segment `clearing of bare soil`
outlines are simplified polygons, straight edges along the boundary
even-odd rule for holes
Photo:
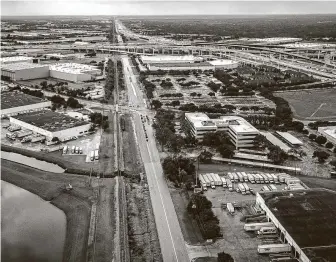
[[[90,216],[91,202],[93,199],[92,189],[88,188],[88,177],[65,173],[61,174],[48,172],[39,170],[20,164],[5,160],[1,160],[2,170],[2,180],[15,185],[31,192],[39,196],[43,199],[50,202],[65,212],[67,221],[66,232],[66,237],[63,255],[63,261],[76,261],[80,262],[86,260],[87,245],[90,221]],[[65,191],[65,185],[69,184],[70,182],[74,189],[70,191]]]

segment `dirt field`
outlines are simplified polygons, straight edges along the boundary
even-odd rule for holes
[[[336,89],[328,89],[326,90],[311,90],[299,91],[287,92],[275,93],[275,95],[286,99],[289,103],[296,117],[302,120],[336,120]]]
[[[69,174],[59,174],[42,171],[9,161],[2,160],[2,180],[13,184],[31,192],[52,203],[65,212],[67,220],[67,227],[66,237],[63,255],[63,261],[76,261],[80,262],[86,260],[86,256],[90,217],[91,201],[93,196],[92,189],[87,188],[88,182],[88,177]],[[73,191],[68,191],[64,190],[66,184],[73,184]]]

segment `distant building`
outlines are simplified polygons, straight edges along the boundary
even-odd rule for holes
[[[68,81],[78,83],[76,82],[81,82],[85,81],[94,80],[96,76],[100,75],[102,71],[95,66],[73,63],[57,63],[59,64],[51,65],[50,68],[50,77],[51,77]]]
[[[223,131],[227,132],[229,136],[231,141],[236,148],[236,149],[243,148],[253,147],[253,143],[254,139],[259,133],[259,131],[244,119],[242,117],[234,116],[222,116],[218,119],[210,119],[206,114],[202,113],[185,113],[185,126],[189,133],[199,140],[202,140],[205,134],[210,132]]]
[[[326,137],[328,141],[329,141],[335,145],[336,145],[336,126],[327,126],[325,127],[318,127],[318,133]]]
[[[146,64],[166,63],[170,63],[174,64],[175,63],[189,63],[202,62],[203,60],[203,58],[194,56],[192,55],[179,56],[167,55],[162,55],[148,56],[144,55],[140,57],[143,63]]]
[[[45,110],[37,112],[32,112],[15,116],[10,117],[10,124],[17,125],[47,137],[49,140],[56,137],[61,141],[65,141],[70,140],[74,137],[81,136],[88,133],[91,126],[89,122],[73,118],[67,115],[54,112],[50,110]]]
[[[49,59],[52,58],[60,59],[59,60],[67,59],[71,60],[69,59],[73,59],[77,56],[74,54],[67,54],[53,53],[49,53],[51,54],[46,54],[43,56]]]
[[[336,192],[331,190],[321,189],[315,189],[311,190],[306,190],[261,192],[256,193],[256,206],[261,208],[265,213],[267,220],[273,223],[277,229],[281,241],[290,245],[291,249],[291,254],[301,262],[321,261],[335,261],[336,253],[336,221],[335,217],[336,207]]]
[[[38,64],[23,62],[25,63],[20,63],[6,64],[2,66],[1,71],[1,76],[4,78],[8,78],[8,80],[16,81],[23,80],[36,79],[49,77],[49,65]]]
[[[29,63],[33,63],[33,57],[21,56],[11,56],[7,57],[1,57],[0,60],[0,64],[2,65],[7,64],[20,63],[24,62]]]
[[[302,146],[303,144],[303,142],[298,139],[294,136],[287,132],[284,132],[276,131],[277,135],[281,137],[285,142],[292,146],[297,147]]]
[[[1,94],[1,118],[6,117],[12,116],[33,111],[41,110],[51,106],[51,101],[45,100],[44,99],[29,95],[19,92],[6,92]]]

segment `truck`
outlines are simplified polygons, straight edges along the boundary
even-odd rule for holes
[[[272,175],[268,173],[264,175],[268,176],[267,177],[269,181],[269,183],[274,183],[274,179]]]
[[[298,184],[296,184],[288,186],[288,190],[304,190],[305,189],[302,185]]]
[[[288,244],[268,244],[264,245],[258,245],[258,253],[263,254],[280,253],[287,252],[291,252],[292,249],[290,245]]]
[[[301,184],[301,180],[300,179],[292,178],[287,178],[286,177],[285,182],[287,185],[288,186],[294,184]]]
[[[21,130],[21,127],[19,126],[11,125],[8,129],[8,131],[13,132]]]
[[[17,138],[22,138],[26,136],[32,135],[34,133],[30,130],[27,130],[23,131],[23,130],[16,133],[17,134]]]
[[[239,178],[237,174],[237,173],[234,172],[232,173],[234,178],[234,182],[239,182]]]
[[[222,186],[223,184],[223,183],[219,175],[215,173],[211,173],[212,177],[213,176],[215,183],[216,186]]]
[[[15,140],[16,138],[16,134],[14,133],[6,133],[6,138],[8,138],[12,140]]]
[[[99,143],[97,143],[95,147],[95,150],[99,150]]]
[[[234,207],[232,203],[227,203],[227,210],[232,214],[233,214],[235,210],[234,211]]]
[[[219,177],[221,178],[223,187],[227,187],[227,180],[223,177]]]
[[[250,183],[254,184],[255,182],[255,178],[253,174],[248,173],[247,175],[248,177],[248,181],[249,179]]]
[[[23,139],[21,141],[21,143],[26,143],[32,141],[32,136],[27,136],[23,137]]]
[[[273,180],[275,184],[279,184],[279,180],[277,175],[275,174],[270,174],[273,176]]]
[[[213,189],[215,189],[215,185],[216,187],[215,182],[213,176],[210,174],[205,174],[205,176],[207,176],[210,182],[210,187]]]
[[[68,151],[68,146],[67,145],[63,147],[63,154],[66,154]]]
[[[252,174],[255,180],[255,183],[260,184],[260,179],[258,174]]]
[[[270,226],[268,227],[262,227],[258,230],[257,234],[258,232],[258,235],[262,235],[275,234],[277,233],[277,228],[274,226]]]
[[[259,178],[259,180],[261,184],[264,183],[265,183],[264,178],[261,174],[257,174],[257,175]]]
[[[264,183],[269,183],[269,179],[268,178],[265,174],[260,174],[263,178]]]
[[[271,190],[269,189],[268,186],[267,187],[266,185],[262,187],[261,191],[264,191],[267,192]]]
[[[278,190],[277,187],[272,184],[270,186],[269,184],[269,188],[272,190],[270,191],[277,191]]]
[[[263,227],[270,227],[275,225],[271,222],[264,222],[262,223],[248,223],[244,225],[244,230],[247,231],[257,231],[261,229]]]
[[[207,187],[210,187],[211,181],[206,174],[204,174],[202,175],[204,180],[207,185]]]
[[[47,138],[45,136],[41,136],[39,135],[37,136],[32,137],[31,143],[32,142],[33,143],[43,141]]]
[[[75,152],[75,148],[77,147],[73,146],[72,145],[71,152],[73,155]]]
[[[245,187],[245,192],[246,194],[250,194],[250,189],[246,183],[243,183],[244,189]]]
[[[95,157],[95,153],[96,152],[92,151],[90,153],[90,160],[93,161],[94,161]]]
[[[231,193],[233,190],[233,184],[230,182],[228,182],[228,188]]]
[[[83,154],[83,150],[82,147],[79,147],[79,154]]]
[[[98,160],[99,158],[99,150],[96,149],[94,152],[95,160]]]
[[[232,173],[230,172],[229,171],[228,176],[231,182],[234,182],[234,177]]]
[[[199,178],[200,184],[203,190],[207,190],[207,184],[205,180],[204,179],[203,175],[201,174],[199,174]]]
[[[249,180],[248,181],[248,176],[245,172],[241,172],[241,173],[243,176],[243,178],[244,182],[248,182]]]
[[[79,154],[79,147],[77,145],[75,148],[75,153],[78,154]]]
[[[280,183],[285,183],[285,179],[288,178],[292,177],[288,174],[284,173],[280,173],[278,176],[278,178]]]
[[[242,174],[240,173],[242,172],[237,172],[238,178],[239,178],[239,182],[244,182],[244,179]]]
[[[246,191],[244,185],[242,183],[238,183],[238,185],[237,190],[238,188],[240,193],[241,192],[244,196],[246,193]]]

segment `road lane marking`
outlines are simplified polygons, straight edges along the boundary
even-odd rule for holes
[[[162,196],[159,185],[156,175],[154,175],[157,186],[159,192],[160,198],[164,213],[168,228],[170,236],[173,246],[174,253],[175,255],[176,261],[179,261],[177,255],[174,242],[173,239],[170,227],[168,220],[168,219]],[[152,158],[148,144],[146,144],[150,158],[150,161]],[[155,170],[153,162],[150,162],[150,166],[151,166],[154,172],[154,174],[156,173]]]

